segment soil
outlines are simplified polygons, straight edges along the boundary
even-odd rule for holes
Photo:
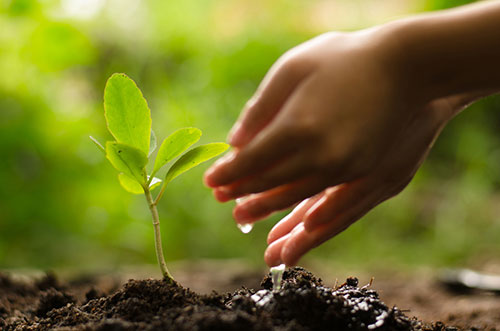
[[[34,282],[16,280],[9,276],[0,274],[0,330],[242,330],[434,330],[458,330],[439,322],[429,324],[408,316],[395,306],[389,307],[380,300],[378,293],[368,285],[360,286],[356,278],[350,277],[341,286],[325,287],[321,280],[301,268],[294,268],[284,272],[282,290],[273,293],[270,276],[265,276],[258,290],[243,287],[231,293],[198,294],[176,283],[170,283],[164,280],[130,280],[118,289],[113,282],[101,283],[91,279],[83,279],[70,283],[63,283],[50,274]]]

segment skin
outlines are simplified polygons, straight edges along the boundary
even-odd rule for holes
[[[500,1],[493,1],[389,23],[378,27],[351,33],[326,33],[288,51],[274,64],[230,132],[229,142],[235,149],[214,164],[205,174],[205,184],[214,189],[214,196],[222,202],[245,196],[234,208],[233,217],[241,224],[255,222],[276,211],[296,206],[291,213],[279,222],[269,233],[265,261],[270,267],[283,263],[292,267],[308,251],[341,232],[377,205],[399,193],[411,180],[441,131],[452,118],[473,101],[500,90],[500,44],[497,33],[500,29]]]

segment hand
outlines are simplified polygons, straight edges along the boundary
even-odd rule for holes
[[[343,231],[377,205],[399,193],[409,182],[425,158],[435,139],[449,119],[468,104],[484,93],[455,96],[434,101],[420,112],[401,134],[397,143],[393,145],[379,165],[368,174],[354,181],[328,188],[315,196],[305,200],[288,215],[273,227],[268,236],[268,247],[265,253],[265,261],[270,267],[283,263],[287,265],[295,265],[300,258],[310,250]]]
[[[395,136],[413,116],[414,111],[405,104],[412,102],[397,80],[393,64],[384,48],[378,47],[373,33],[364,31],[350,34],[329,33],[316,38],[286,53],[273,67],[233,128],[230,143],[237,148],[208,170],[205,177],[207,185],[215,188],[215,195],[221,202],[258,192],[235,209],[235,218],[241,222],[247,222],[259,219],[274,211],[286,208],[329,187],[352,180],[365,174],[377,164],[381,156],[394,141]]]
[[[390,51],[378,45],[378,36],[370,30],[351,34],[328,33],[312,40],[288,52],[273,66],[232,131],[230,142],[237,149],[218,162],[206,173],[205,180],[208,185],[215,188],[214,194],[221,202],[255,193],[250,198],[236,207],[234,215],[239,223],[248,223],[262,218],[274,211],[284,209],[329,187],[355,180],[371,172],[415,115],[418,101],[402,88],[404,84],[398,82],[396,67],[390,57]]]
[[[344,229],[380,202],[396,194],[410,181],[438,133],[455,112],[455,97],[433,101],[417,93],[406,82],[390,44],[383,43],[376,29],[348,34],[328,33],[312,40],[288,52],[273,66],[233,129],[229,140],[235,149],[206,172],[205,183],[214,188],[215,197],[221,202],[248,195],[246,200],[235,207],[233,215],[238,223],[250,223],[265,217],[275,211],[287,208],[305,199],[295,210],[272,230],[269,236],[270,245],[266,253],[266,261],[270,266],[282,262],[292,266],[306,252]]]

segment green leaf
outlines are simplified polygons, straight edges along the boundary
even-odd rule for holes
[[[100,150],[105,154],[105,149],[102,145],[98,140],[91,136],[89,136],[89,137]]]
[[[137,86],[134,81],[124,74],[113,74],[107,81],[104,94],[104,99],[105,117],[109,131],[118,142],[137,148],[147,155],[149,153],[151,122],[150,110],[140,90]]]
[[[139,149],[121,143],[113,142],[106,142],[106,157],[117,170],[126,174],[137,180],[141,184],[145,184],[145,170],[144,168],[148,161],[146,155]]]
[[[153,130],[151,130],[150,139],[150,146],[149,150],[148,157],[156,150],[157,146],[157,139],[155,134]]]
[[[143,194],[144,190],[142,186],[138,183],[136,179],[124,173],[120,173],[118,176],[119,181],[121,185],[124,189],[130,193],[137,194]]]
[[[177,130],[164,140],[160,147],[159,151],[156,158],[154,167],[153,174],[155,173],[162,167],[167,163],[171,161],[200,139],[202,133],[199,129],[192,127],[188,127]]]
[[[134,194],[143,194],[144,190],[142,186],[138,183],[136,179],[124,173],[120,173],[118,176],[121,186],[127,191]],[[151,192],[153,190],[161,184],[162,180],[156,177],[154,177],[151,182],[149,188]]]
[[[165,178],[165,184],[169,183],[172,180],[181,174],[194,167],[218,155],[228,149],[229,145],[224,143],[209,143],[211,144],[202,145],[195,148],[189,151],[176,161],[172,167],[169,170]]]

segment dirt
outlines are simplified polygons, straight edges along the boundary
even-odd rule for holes
[[[350,277],[341,286],[327,287],[320,280],[302,268],[294,268],[284,272],[282,290],[273,293],[270,277],[266,275],[257,291],[244,287],[231,293],[198,294],[178,284],[160,280],[130,280],[120,288],[89,279],[71,283],[62,283],[50,274],[37,281],[31,282],[16,280],[0,273],[0,330],[242,330],[450,330],[457,330],[440,322],[429,324],[410,317],[396,307],[389,307],[381,301],[377,292],[368,285],[360,286],[356,278]]]
[[[421,275],[417,274],[410,277],[406,275],[395,275],[391,277],[377,277],[375,283],[382,299],[389,305],[397,304],[406,313],[428,322],[435,321],[441,321],[448,325],[452,325],[464,330],[500,330],[500,295],[485,291],[473,291],[452,287],[441,282],[439,275],[432,277],[425,274]]]

